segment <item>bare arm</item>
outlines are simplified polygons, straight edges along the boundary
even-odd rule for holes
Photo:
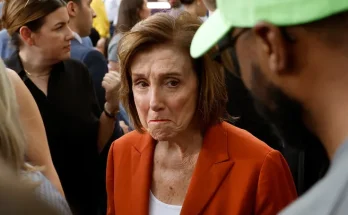
[[[120,85],[120,74],[115,71],[111,71],[105,75],[103,79],[102,86],[103,86],[105,90],[106,102],[104,108],[107,112],[113,115],[116,115],[119,110],[118,90]],[[103,112],[100,118],[99,126],[98,147],[99,151],[101,152],[106,144],[109,140],[112,135],[113,132],[115,127],[115,119],[106,116],[105,112]]]
[[[25,85],[18,75],[13,70],[7,69],[9,77],[15,89],[17,100],[19,107],[19,114],[20,118],[25,134],[27,140],[28,146],[26,154],[28,160],[32,165],[41,166],[45,167],[43,173],[46,177],[64,197],[64,193],[57,173],[53,164],[51,156],[48,145],[45,129],[39,110],[35,101],[30,92]]]
[[[104,147],[107,143],[112,135],[114,130],[115,120],[106,116],[104,112],[103,112],[100,118],[99,124],[98,141],[98,149],[101,153]]]

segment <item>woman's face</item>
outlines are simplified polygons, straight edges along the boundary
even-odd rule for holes
[[[165,141],[176,137],[176,136],[195,128],[193,120],[196,111],[198,91],[198,80],[193,68],[192,62],[189,54],[174,47],[169,45],[162,45],[136,54],[131,67],[132,88],[134,96],[134,100],[139,117],[143,127],[148,130],[153,138],[160,141]]]
[[[45,17],[44,23],[42,27],[37,31],[32,33],[31,37],[32,37],[33,44],[31,44],[31,47],[35,48],[38,53],[48,62],[60,61],[65,59],[70,58],[70,42],[73,38],[72,32],[68,26],[69,16],[66,7],[61,7],[55,11]]]
[[[147,6],[147,0],[144,0],[143,2],[143,6],[142,8],[139,12],[139,16],[141,19],[142,20],[146,19],[147,18],[151,15],[151,11],[150,10]]]

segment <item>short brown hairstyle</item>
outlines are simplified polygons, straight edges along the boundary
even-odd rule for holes
[[[63,0],[48,0],[44,1],[34,0],[5,0],[3,8],[3,13],[1,19],[2,27],[7,29],[8,34],[12,37],[12,41],[17,49],[20,45],[19,29],[23,26],[27,26],[31,31],[37,31],[41,28],[44,23],[46,16],[55,11],[61,7],[67,6]]]
[[[133,95],[131,73],[130,68],[135,55],[142,50],[150,48],[159,45],[168,44],[168,46],[175,46],[189,53],[192,40],[201,23],[199,19],[185,12],[176,17],[163,13],[158,13],[139,23],[132,28],[130,32],[126,33],[120,41],[118,49],[118,55],[120,62],[121,81],[120,98],[132,121],[136,130],[140,132],[144,131],[139,118],[135,104]],[[210,56],[207,54],[197,59],[191,59],[199,82],[197,109],[196,114],[199,118],[201,127],[203,132],[209,127],[222,121],[226,113],[227,92],[226,92],[224,72],[220,66],[212,60]]]

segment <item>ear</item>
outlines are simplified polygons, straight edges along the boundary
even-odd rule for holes
[[[19,29],[19,31],[20,35],[23,41],[24,42],[30,46],[35,45],[35,40],[33,38],[33,32],[26,26],[24,26]]]
[[[281,74],[287,71],[286,69],[288,65],[289,61],[289,54],[286,47],[287,43],[279,27],[277,27],[269,23],[265,22],[260,22],[252,29],[256,37],[256,46],[261,47],[261,51],[268,59],[268,64],[271,71]]]
[[[68,13],[70,17],[76,17],[78,13],[79,7],[77,4],[72,1],[69,1],[66,6],[68,11]]]

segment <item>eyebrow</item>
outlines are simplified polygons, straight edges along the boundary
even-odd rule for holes
[[[163,73],[159,74],[160,79],[161,78],[170,76],[173,77],[181,77],[182,75],[182,74],[175,72],[170,72],[168,73]],[[144,78],[147,76],[143,73],[132,73],[131,76],[137,78]]]
[[[63,25],[67,23],[65,22],[59,22],[55,24],[54,27],[57,27],[59,25]]]

